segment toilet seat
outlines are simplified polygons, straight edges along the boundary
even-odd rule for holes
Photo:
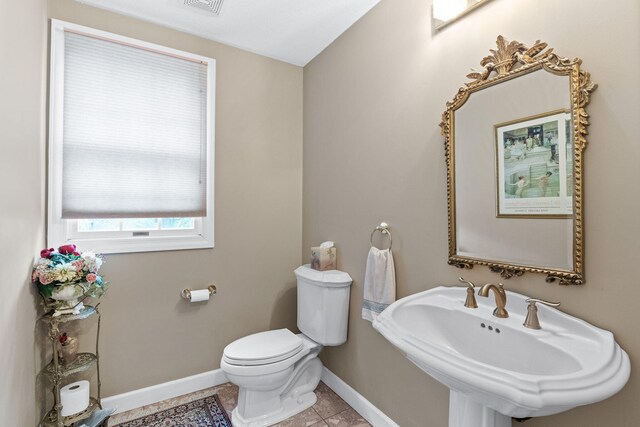
[[[291,358],[303,350],[303,341],[297,336],[287,329],[281,329],[257,333],[239,339],[226,346],[223,353],[223,356],[226,362],[233,365],[246,366],[254,366],[271,364]]]

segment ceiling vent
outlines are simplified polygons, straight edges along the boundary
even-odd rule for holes
[[[224,0],[184,0],[184,5],[191,6],[207,12],[215,16],[219,16]]]

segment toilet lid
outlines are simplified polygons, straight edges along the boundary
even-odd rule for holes
[[[260,365],[277,362],[288,358],[300,352],[303,347],[303,341],[297,336],[287,329],[279,329],[257,333],[239,339],[226,346],[224,350],[224,356],[228,363],[238,365]]]

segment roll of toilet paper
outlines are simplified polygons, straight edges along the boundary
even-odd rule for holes
[[[62,405],[61,416],[70,416],[81,412],[89,406],[90,400],[90,381],[82,380],[64,386],[60,391],[60,402]]]
[[[203,289],[205,290],[194,290],[190,291],[190,295],[191,295],[190,301],[193,302],[208,301],[210,297],[210,293],[208,289]]]

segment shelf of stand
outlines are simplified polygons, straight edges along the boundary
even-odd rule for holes
[[[59,365],[58,370],[58,374],[61,379],[74,374],[87,371],[95,365],[97,361],[96,355],[91,353],[78,353],[76,359],[71,363],[67,365]],[[44,368],[43,373],[49,377],[49,379],[53,379],[56,374],[53,360]]]
[[[89,417],[99,407],[98,400],[92,397],[89,405],[85,410],[77,414],[69,416],[62,417],[63,426],[71,426],[75,423],[79,421],[83,420]],[[57,413],[55,408],[49,411],[42,420],[39,427],[58,427],[57,418]]]
[[[76,320],[80,320],[88,318],[97,313],[96,307],[91,306],[86,306],[77,314],[64,314],[56,317],[52,316],[53,312],[49,312],[41,317],[40,320],[47,323],[64,323]]]
[[[53,316],[53,310],[38,319],[48,326],[53,355],[52,360],[41,372],[52,381],[52,390],[54,397],[54,406],[40,422],[39,427],[68,427],[91,416],[96,410],[100,408],[101,392],[100,370],[98,344],[99,343],[101,316],[96,306],[84,306],[78,314],[65,314],[58,316]],[[96,343],[95,353],[78,353],[77,358],[67,365],[63,365],[57,356],[60,346],[59,341],[60,325],[68,322],[87,319],[95,314],[97,318]],[[65,417],[57,412],[56,407],[61,408],[60,391],[63,379],[71,375],[88,371],[94,367],[96,368],[97,382],[97,397],[91,397],[89,406],[83,411],[77,414]],[[101,425],[106,426],[106,419]]]

